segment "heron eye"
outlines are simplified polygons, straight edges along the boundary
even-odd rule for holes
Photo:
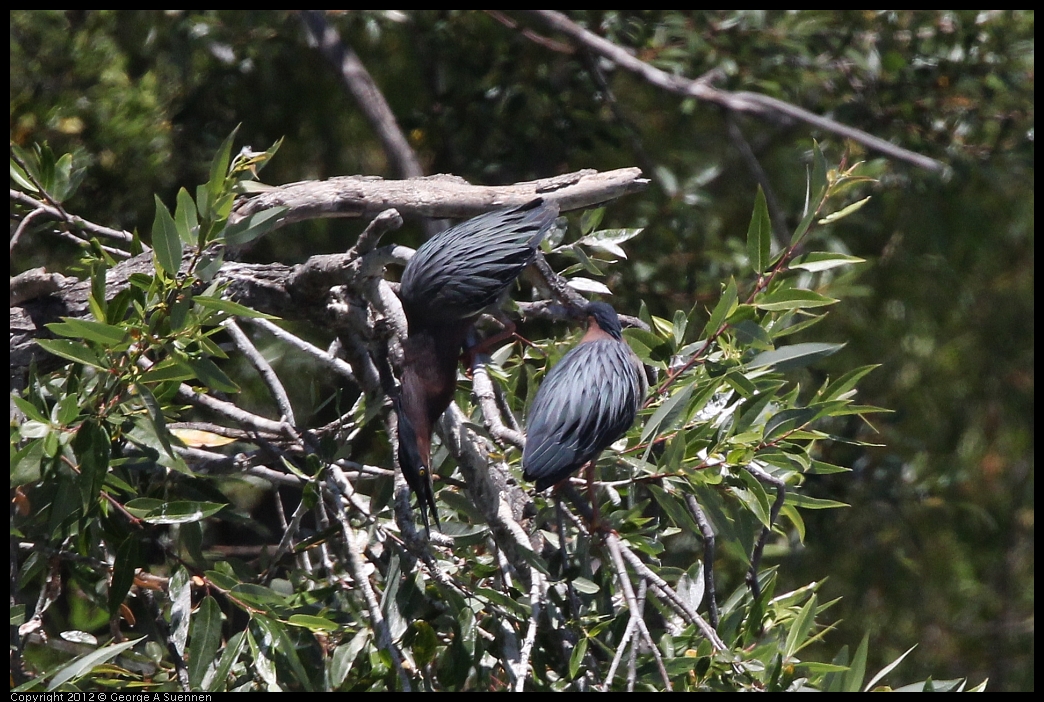
[[[420,477],[426,477],[426,470],[422,468],[419,472]]]

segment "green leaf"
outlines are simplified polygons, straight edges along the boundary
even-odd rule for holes
[[[202,501],[176,501],[166,502],[162,500],[151,498],[137,498],[125,504],[125,509],[131,514],[150,524],[177,524],[200,521],[213,515],[225,507],[224,504]]]
[[[267,634],[274,645],[275,652],[280,657],[290,666],[298,683],[302,685],[306,691],[314,691],[311,678],[297,654],[297,650],[290,638],[282,622],[259,615],[255,615],[253,619]]]
[[[831,509],[836,508],[849,507],[850,505],[842,502],[821,498],[815,498],[791,491],[787,491],[784,503],[790,505],[806,509]]]
[[[198,379],[211,389],[231,393],[237,393],[241,390],[210,358],[188,358],[183,361],[190,367]]]
[[[825,401],[837,399],[847,399],[845,396],[853,389],[860,379],[878,367],[880,364],[872,364],[859,367],[847,372],[827,386],[821,394],[821,400]]]
[[[230,670],[237,660],[245,642],[244,632],[241,631],[231,637],[226,645],[216,668],[208,672],[202,682],[202,689],[209,691],[221,691],[226,688],[227,680]]]
[[[338,646],[332,657],[329,668],[330,688],[336,690],[342,685],[359,653],[363,650],[369,641],[371,636],[369,628],[363,628],[345,645]]]
[[[71,341],[56,339],[39,339],[35,342],[49,353],[76,362],[103,370],[108,369],[92,350],[81,344]]]
[[[109,586],[108,599],[108,610],[111,619],[118,616],[120,606],[126,598],[134,579],[135,571],[139,563],[139,545],[134,533],[125,538],[117,550],[112,569],[112,578]]]
[[[747,246],[748,259],[755,273],[762,274],[769,265],[771,248],[771,225],[764,192],[759,184],[756,196],[753,214],[748,229],[746,242]]]
[[[601,222],[605,213],[605,206],[584,211],[581,216],[580,227],[582,235],[590,234]]]
[[[43,414],[29,401],[17,395],[11,394],[11,399],[15,404],[29,419],[33,419],[42,424],[49,424],[49,419]]]
[[[758,354],[746,366],[750,369],[772,366],[781,371],[791,370],[807,366],[835,353],[846,345],[817,342],[810,342],[791,345]]]
[[[735,278],[731,278],[704,328],[703,333],[701,338],[708,339],[718,332],[727,317],[732,313],[736,306],[738,295],[738,290]]]
[[[611,290],[603,283],[584,277],[574,277],[567,280],[567,284],[572,288],[581,292],[605,295],[612,295]]]
[[[813,141],[813,167],[807,183],[805,209],[802,219],[791,238],[791,246],[795,245],[804,235],[808,230],[825,195],[827,186],[827,171],[825,158],[817,142]]]
[[[813,272],[818,272],[846,265],[862,263],[866,260],[846,254],[822,252],[814,252],[796,258],[789,265],[789,269],[798,269]]]
[[[819,220],[819,224],[823,225],[835,222],[861,209],[871,198],[867,197],[864,199],[851,204],[836,212],[830,214]]]
[[[196,378],[193,372],[173,359],[167,358],[153,366],[140,377],[141,383],[158,383],[172,381],[176,381],[180,382]]]
[[[196,206],[191,197],[185,188],[178,190],[176,210],[174,218],[177,231],[181,241],[187,247],[199,246],[195,231],[198,226]]]
[[[574,648],[570,656],[569,665],[569,679],[575,679],[586,652],[588,642],[586,638],[582,638]]]
[[[434,658],[437,651],[438,639],[432,626],[426,621],[420,620],[414,622],[412,625],[416,633],[412,649],[416,662],[420,666],[427,666]]]
[[[42,466],[45,456],[45,443],[43,439],[38,439],[30,442],[16,452],[12,453],[10,460],[11,467],[9,480],[11,487],[23,485],[35,482],[40,478],[42,471]]]
[[[92,315],[97,321],[102,322],[110,321],[117,322],[122,320],[117,318],[111,320],[107,318],[106,288],[107,284],[107,266],[104,260],[98,260],[91,268],[91,289],[87,299]]]
[[[182,249],[181,240],[175,223],[169,212],[158,196],[155,196],[156,211],[152,229],[152,239],[154,258],[157,266],[172,278],[176,277],[180,268]]]
[[[817,415],[819,409],[812,407],[798,407],[781,410],[775,414],[766,422],[762,439],[762,443],[769,443],[790,432],[811,422]]]
[[[590,274],[598,276],[604,276],[605,274],[601,267],[596,264],[580,246],[574,245],[562,253],[568,252],[575,256],[583,270]]]
[[[100,322],[65,317],[63,322],[46,324],[46,327],[56,334],[62,336],[96,342],[105,346],[114,346],[122,343],[128,339],[127,329],[120,327]]]
[[[287,623],[296,626],[304,628],[314,632],[323,632],[334,631],[340,628],[340,625],[326,618],[312,615],[296,614],[291,616],[287,619]]]
[[[777,291],[757,296],[754,301],[755,307],[769,311],[779,311],[820,307],[835,304],[837,300],[807,289],[793,288],[786,288]]]
[[[653,333],[639,328],[628,328],[623,330],[623,336],[637,356],[647,365],[663,367],[666,361],[671,355],[670,345],[661,338]]]
[[[644,443],[651,438],[671,429],[679,417],[683,415],[694,389],[694,385],[686,385],[677,391],[661,404],[644,426],[641,436],[640,442]],[[648,453],[652,447],[651,442],[647,449],[645,458],[648,459]]]
[[[865,692],[870,691],[878,681],[882,679],[902,662],[917,646],[917,644],[915,644],[891,663],[887,665],[880,671],[868,682],[863,690]]]
[[[688,316],[683,310],[676,310],[673,319],[673,327],[672,332],[675,345],[677,347],[682,345],[684,341],[686,328],[688,323]]]
[[[221,643],[222,633],[222,617],[220,608],[216,600],[208,595],[203,599],[191,620],[190,635],[188,650],[188,670],[191,689],[196,690],[201,689],[206,674],[214,660]]]
[[[84,422],[77,431],[72,446],[78,460],[80,472],[77,478],[80,489],[81,502],[84,512],[88,512],[91,506],[97,502],[109,465],[111,446],[111,441],[107,431],[95,419]]]
[[[51,680],[47,688],[48,692],[54,691],[67,682],[87,674],[95,667],[103,664],[132,647],[143,639],[139,638],[102,648],[78,657],[58,671]]]
[[[812,460],[811,466],[807,472],[814,474],[828,474],[851,471],[851,468],[839,466],[816,460]]]
[[[814,593],[800,611],[794,621],[788,634],[784,649],[784,659],[789,661],[807,642],[807,635],[814,622],[817,598]]]
[[[176,458],[175,454],[170,442],[170,435],[161,406],[149,388],[143,384],[139,384],[134,385],[134,389],[142,400],[145,405],[156,436],[169,456]]]
[[[16,162],[13,158],[10,161],[10,177],[20,187],[24,190],[31,193],[37,193],[38,189],[31,181],[25,171]],[[12,149],[21,149],[12,143]]]
[[[598,593],[600,591],[600,587],[592,581],[586,578],[581,577],[577,577],[572,580],[573,587],[580,593],[589,595]]]
[[[812,183],[813,201],[816,202],[825,195],[828,185],[827,177],[828,173],[827,164],[825,157],[817,141],[813,139],[813,158]]]
[[[208,203],[210,210],[205,212],[204,217],[215,220],[220,218],[214,210],[218,207],[218,200],[225,192],[225,183],[228,172],[232,146],[240,125],[237,125],[219,147],[211,164],[209,179],[206,185],[208,193]]]
[[[841,692],[859,692],[862,687],[862,682],[865,675],[868,648],[869,632],[864,636],[854,656],[848,671],[844,675],[841,687]]]
[[[280,222],[288,208],[281,206],[266,209],[239,220],[227,226],[224,231],[223,238],[227,246],[234,247],[242,246],[264,235]]]
[[[235,316],[251,318],[259,318],[273,320],[277,320],[280,318],[257,311],[246,306],[223,298],[200,295],[193,298],[193,301],[201,307],[221,311]]]
[[[485,587],[477,587],[474,591],[475,595],[501,607],[506,611],[522,619],[528,618],[529,614],[528,608],[513,598],[497,590]]]

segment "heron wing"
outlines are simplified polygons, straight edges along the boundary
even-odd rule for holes
[[[625,343],[607,338],[577,345],[548,374],[538,391],[529,413],[526,446],[523,457],[524,477],[536,481],[538,489],[543,489],[560,481],[579,468],[624,434],[633,423],[645,390],[640,364]]]
[[[448,229],[433,237],[420,247],[405,269],[401,280],[400,295],[408,317],[414,320],[439,321],[474,316],[497,299],[534,257],[536,249],[557,216],[559,209],[557,204],[538,199],[521,206],[490,212],[468,220]]]

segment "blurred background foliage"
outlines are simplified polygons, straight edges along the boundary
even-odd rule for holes
[[[903,668],[905,677],[988,677],[993,690],[1033,690],[1033,292],[1034,24],[1032,11],[712,11],[582,12],[570,16],[659,68],[693,78],[715,71],[715,86],[771,95],[948,163],[946,177],[890,161],[795,121],[727,115],[717,107],[669,94],[595,59],[606,85],[592,79],[592,64],[518,16],[455,11],[341,13],[328,15],[379,85],[427,173],[453,173],[475,183],[502,184],[588,168],[642,167],[654,185],[644,194],[611,204],[602,226],[647,227],[608,280],[619,310],[636,311],[641,299],[659,316],[716,302],[722,281],[745,270],[744,238],[757,181],[741,151],[744,140],[756,156],[784,213],[799,217],[806,184],[795,164],[809,161],[811,137],[819,139],[833,163],[848,149],[852,160],[867,159],[880,180],[869,204],[816,245],[866,258],[816,338],[847,342],[847,347],[815,372],[882,363],[861,385],[861,402],[896,410],[876,421],[877,434],[855,422],[836,431],[881,444],[873,448],[834,444],[825,460],[853,467],[853,474],[809,477],[808,494],[848,502],[851,509],[808,512],[806,544],[779,544],[768,554],[783,562],[781,589],[828,577],[822,597],[841,596],[838,630],[828,636],[820,660],[871,631],[869,669],[879,668],[919,641]],[[96,223],[146,230],[154,212],[153,192],[171,204],[179,187],[195,188],[220,141],[240,122],[239,142],[260,149],[286,137],[264,180],[275,184],[347,174],[395,176],[369,126],[292,12],[168,11],[11,11],[10,139],[21,147],[46,141],[56,153],[75,152],[89,162],[86,179],[65,209]],[[326,219],[269,237],[250,253],[254,259],[298,262],[312,254],[345,250],[360,224]],[[11,273],[42,265],[62,270],[78,256],[60,242],[35,239],[12,250]],[[414,222],[400,236],[414,246],[422,235]]]

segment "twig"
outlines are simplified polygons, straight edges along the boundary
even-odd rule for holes
[[[717,650],[723,650],[727,648],[714,629],[697,613],[659,576],[646,565],[626,544],[622,543],[616,534],[611,533],[606,535],[606,541],[614,540],[618,543],[622,554],[640,576],[648,580],[653,589],[685,620],[691,624],[695,625]]]
[[[340,359],[330,355],[323,350],[281,328],[269,320],[261,318],[244,318],[247,323],[266,331],[316,360],[323,366],[352,381],[357,382],[352,366]]]
[[[378,646],[386,650],[397,673],[403,693],[412,691],[411,684],[402,666],[402,655],[394,644],[386,621],[381,610],[378,600],[364,568],[362,555],[359,549],[357,537],[347,518],[345,512],[332,504],[332,510],[342,529],[344,535],[348,564],[354,583],[354,588],[345,588],[349,591],[358,589],[362,594],[373,629],[377,634]]]
[[[238,350],[246,356],[247,360],[251,363],[261,376],[282,414],[282,418],[292,426],[297,424],[289,398],[281,381],[266,359],[260,354],[250,339],[246,336],[232,318],[223,321],[222,325],[229,333]]]
[[[561,13],[548,10],[529,10],[525,13],[539,21],[545,26],[566,35],[573,41],[614,62],[623,68],[637,74],[652,85],[679,95],[695,98],[719,105],[732,111],[750,113],[760,116],[771,114],[781,114],[845,138],[851,139],[896,160],[900,160],[933,172],[945,172],[948,166],[939,161],[903,148],[863,131],[815,114],[797,106],[775,98],[747,91],[733,92],[712,87],[710,80],[694,80],[665,72],[637,58],[625,49],[583,28]]]
[[[641,615],[632,585],[628,576],[621,552],[621,544],[617,539],[607,540],[606,544],[609,549],[619,582],[630,612],[632,620],[636,621],[637,628],[651,649],[658,668],[667,691],[672,691],[672,686],[660,653]]]
[[[525,437],[520,431],[507,427],[504,423],[499,410],[494,386],[487,368],[490,359],[487,354],[477,354],[472,365],[473,380],[472,393],[481,408],[486,425],[493,437],[504,443],[513,445],[520,449],[524,449],[525,443]]]
[[[133,242],[133,234],[123,230],[118,230],[92,223],[77,216],[69,214],[59,207],[53,207],[15,189],[10,189],[10,198],[16,201],[31,207],[35,210],[42,210],[52,217],[65,222],[72,226],[98,235],[102,237],[125,243]],[[147,252],[152,249],[141,242],[142,249]],[[122,255],[127,256],[127,252],[119,251]]]
[[[328,24],[322,10],[305,10],[300,14],[310,39],[340,74],[343,85],[354,98],[379,139],[396,175],[402,178],[411,178],[424,176],[422,167],[382,93],[358,56],[343,40],[337,30]]]
[[[751,590],[752,597],[755,602],[760,598],[761,591],[758,579],[758,569],[766,542],[785,500],[786,486],[783,481],[771,475],[752,462],[744,467],[752,475],[761,482],[775,486],[777,491],[776,498],[770,510],[769,523],[764,527],[752,553],[750,569],[747,576],[747,582]]]
[[[710,623],[713,628],[717,629],[719,620],[716,599],[714,569],[716,537],[711,524],[694,496],[690,493],[685,496],[686,503],[703,536],[704,544],[704,561],[703,565],[705,594],[705,599],[708,604]]]
[[[538,629],[538,621],[541,614],[542,604],[546,589],[546,581],[542,573],[534,570],[530,590],[530,604],[531,612],[526,635],[521,650],[516,673],[515,692],[524,692],[524,684],[527,677],[529,662]]]
[[[729,111],[726,115],[726,133],[751,173],[762,189],[770,216],[771,229],[778,248],[782,251],[789,243],[789,236],[786,226],[786,216],[779,202],[768,176],[743,133],[733,113]]]

